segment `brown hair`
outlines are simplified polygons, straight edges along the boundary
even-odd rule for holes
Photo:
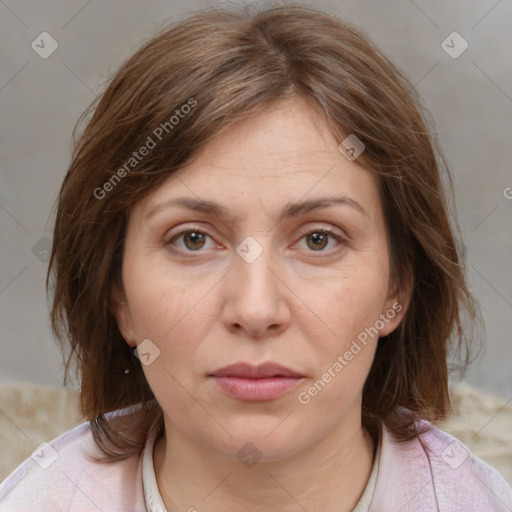
[[[64,352],[70,348],[66,364],[64,386],[73,360],[81,383],[81,413],[91,422],[93,437],[108,461],[126,458],[142,448],[149,425],[155,422],[163,429],[163,414],[132,351],[121,335],[111,309],[112,291],[123,290],[121,279],[122,252],[128,216],[133,205],[179,169],[190,163],[214,135],[239,119],[261,112],[262,108],[288,98],[301,98],[321,114],[339,142],[352,133],[366,145],[357,162],[376,176],[383,205],[390,248],[391,274],[399,282],[407,275],[413,284],[411,302],[400,326],[380,342],[363,393],[363,424],[372,429],[383,421],[400,440],[415,436],[414,417],[435,421],[445,417],[450,408],[448,359],[450,347],[458,349],[464,365],[468,363],[470,338],[463,329],[482,317],[465,281],[464,268],[454,232],[460,232],[455,219],[451,225],[445,187],[453,197],[450,174],[436,140],[427,127],[421,103],[412,84],[363,33],[347,23],[312,8],[294,4],[256,10],[205,10],[169,27],[143,45],[117,72],[102,95],[86,111],[80,120],[94,112],[80,137],[75,137],[73,157],[59,193],[52,250],[46,283],[54,272],[54,297],[51,311],[52,329]],[[140,403],[141,413],[125,420],[127,436],[103,414]],[[134,151],[155,137],[159,126],[161,138],[142,160],[131,161]],[[168,120],[179,110],[183,114],[176,126]],[[195,108],[180,110],[185,103]],[[443,186],[441,170],[447,181]]]

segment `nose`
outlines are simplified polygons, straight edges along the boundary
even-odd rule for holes
[[[239,336],[243,333],[252,337],[265,338],[278,335],[287,329],[290,323],[291,315],[289,300],[292,294],[285,283],[284,271],[277,264],[272,255],[270,248],[263,249],[262,244],[252,239],[248,245],[243,245],[235,255],[232,270],[225,276],[224,301],[221,314],[222,320],[229,331]]]

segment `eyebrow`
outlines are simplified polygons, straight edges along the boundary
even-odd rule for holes
[[[351,207],[363,215],[368,216],[367,212],[357,201],[345,196],[331,196],[312,200],[302,201],[286,204],[278,215],[277,222],[280,222],[286,219],[297,217],[317,209],[326,208],[337,204],[344,205]],[[163,210],[173,206],[179,206],[202,213],[213,215],[226,220],[232,218],[229,209],[214,201],[199,199],[188,197],[178,197],[167,200],[152,207],[144,217],[148,219]]]

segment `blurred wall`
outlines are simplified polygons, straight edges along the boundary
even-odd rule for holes
[[[51,210],[70,158],[72,128],[83,110],[101,90],[105,81],[136,48],[166,22],[182,18],[193,10],[226,5],[226,2],[181,0],[144,2],[113,0],[105,2],[86,0],[32,2],[25,0],[2,0],[0,7],[0,228],[1,232],[0,299],[0,381],[21,380],[58,387],[62,384],[63,362],[50,331],[44,283],[52,226]],[[512,3],[498,0],[431,1],[379,0],[351,1],[318,0],[315,6],[358,24],[412,79],[432,114],[455,179],[456,197],[460,223],[468,253],[468,268],[471,287],[481,304],[486,321],[488,340],[485,355],[467,374],[468,381],[512,399],[512,172],[512,145],[508,139],[512,133],[512,59],[509,50],[512,46]]]

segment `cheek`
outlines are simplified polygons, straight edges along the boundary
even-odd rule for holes
[[[340,409],[348,408],[360,394],[374,358],[378,340],[371,328],[379,317],[384,297],[381,290],[359,281],[353,282],[347,279],[330,290],[329,300],[325,300],[325,322],[336,334],[324,337],[316,338],[318,344],[315,350],[317,357],[317,374],[311,385],[317,389],[308,388],[315,397],[315,407],[328,408],[334,403],[338,404]]]
[[[168,270],[164,273],[161,268],[151,268],[147,265],[138,264],[134,259],[132,264],[127,266],[125,281],[125,288],[128,299],[132,324],[138,342],[148,338],[157,345],[161,353],[160,363],[165,363],[166,368],[172,369],[192,358],[207,330],[212,317],[211,304],[213,293],[207,294],[213,288],[208,279],[191,280]]]
[[[324,399],[326,407],[331,399],[340,404],[350,402],[362,387],[372,364],[378,341],[378,334],[374,329],[386,299],[387,291],[387,275],[384,275],[379,265],[369,265],[364,267],[356,266],[351,268],[347,266],[343,276],[332,280],[328,287],[318,296],[321,300],[318,305],[324,313],[319,315],[332,332],[328,336],[315,338],[317,345],[315,351],[318,358],[317,370],[321,373],[316,376],[323,382],[330,382],[329,389],[318,402],[319,407]]]
[[[357,336],[361,331],[375,323],[379,316],[385,303],[387,294],[387,277],[378,266],[367,266],[362,268],[348,267],[342,276],[335,279],[326,291],[322,292],[323,308],[333,330],[347,342],[347,336]]]
[[[186,313],[182,310],[186,308],[186,304],[181,299],[186,296],[184,286],[180,283],[179,276],[168,272],[166,276],[163,271],[162,265],[155,265],[155,261],[148,257],[141,249],[137,250],[132,246],[127,252],[123,266],[123,281],[129,305],[133,327],[139,339],[148,338],[158,340],[162,340],[167,332],[171,330],[179,317]]]

